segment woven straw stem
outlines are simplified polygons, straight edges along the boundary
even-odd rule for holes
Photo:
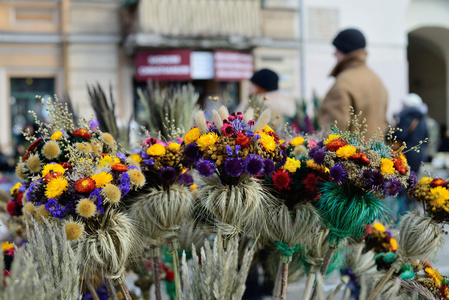
[[[305,288],[303,295],[302,300],[308,300],[312,291],[314,284],[315,281],[317,268],[315,266],[311,266],[309,270],[309,276],[308,276]]]
[[[86,275],[85,280],[87,287],[92,296],[93,299],[96,300],[100,300],[98,296],[95,288],[94,285],[88,276],[89,275]]]
[[[282,274],[282,268],[283,264],[281,260],[279,263],[279,264],[276,277],[275,284],[273,292],[272,300],[274,300],[279,299],[280,295],[280,289]]]
[[[323,279],[325,278],[327,270],[329,267],[331,260],[332,256],[338,248],[337,246],[333,247],[330,247],[327,253],[322,266],[321,269],[321,271]],[[316,286],[315,286],[311,299],[314,300],[316,299],[317,294],[317,290]]]
[[[126,300],[132,300],[131,296],[128,289],[124,283],[121,283],[120,286],[122,292]]]
[[[172,238],[169,243],[170,253],[172,254],[173,262],[173,269],[175,277],[176,297],[176,299],[181,299],[180,294],[181,296],[182,290],[182,289],[180,277],[180,267],[178,253],[179,248],[179,243],[177,239],[178,238]]]
[[[156,255],[156,257],[151,257],[150,260],[152,269],[153,279],[155,286],[155,295],[157,300],[162,300],[161,291],[161,286],[159,268],[159,259]]]
[[[282,274],[281,289],[281,293],[280,299],[282,300],[286,300],[287,293],[288,277],[288,263],[289,265],[288,259],[286,263],[285,260],[282,264]]]
[[[108,294],[112,300],[119,300],[115,289],[113,284],[112,280],[108,278],[104,278],[104,282],[106,286],[108,293]]]
[[[381,290],[391,277],[395,271],[395,269],[394,265],[393,265],[380,283],[377,285],[368,298],[368,300],[374,300],[376,296]]]

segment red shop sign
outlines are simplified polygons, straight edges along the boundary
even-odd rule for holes
[[[144,51],[136,53],[136,79],[139,81],[144,81],[149,79],[156,80],[191,80],[191,71],[190,60],[191,50],[167,50],[163,51]]]
[[[252,54],[244,52],[227,50],[218,50],[214,52],[214,62],[215,80],[220,81],[238,81],[243,80],[250,79],[253,73],[253,58]]]

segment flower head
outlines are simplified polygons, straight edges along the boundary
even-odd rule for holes
[[[116,163],[111,166],[111,168],[112,170],[121,172],[125,172],[129,169],[128,168],[125,164],[120,163]]]
[[[206,160],[199,160],[196,165],[196,169],[197,169],[199,174],[205,177],[210,177],[214,174],[215,170],[215,165],[212,161]]]
[[[55,159],[60,155],[61,151],[61,150],[57,142],[53,140],[50,140],[45,143],[42,149],[42,153],[45,157],[46,158],[50,160]]]
[[[70,221],[65,224],[65,228],[67,239],[71,240],[75,240],[79,239],[82,235],[84,231],[84,226],[78,222]]]
[[[395,178],[393,178],[384,183],[384,188],[385,194],[389,196],[395,196],[401,191],[402,187],[401,183]]]
[[[166,151],[166,148],[163,146],[159,144],[155,144],[153,145],[147,149],[146,154],[150,155],[151,156],[158,156],[165,155]]]
[[[440,178],[436,178],[434,179],[430,182],[430,186],[433,187],[441,186],[442,187],[447,187],[447,183],[444,179]]]
[[[180,152],[179,151],[181,145],[180,144],[176,142],[171,142],[173,143],[170,143],[167,147],[168,150],[174,153]]]
[[[42,169],[41,164],[41,162],[38,155],[30,155],[26,163],[26,166],[27,164],[29,170],[33,173],[37,173]]]
[[[373,186],[379,186],[383,184],[384,180],[384,178],[382,174],[379,170],[376,170],[372,171],[372,181]]]
[[[291,142],[290,140],[290,145],[294,147],[296,147],[303,144],[304,142],[304,138],[302,137],[295,137]]]
[[[195,127],[193,128],[185,134],[184,139],[185,144],[190,144],[194,142],[201,136],[201,132],[200,132],[199,128]]]
[[[100,137],[98,138],[102,141],[107,145],[112,148],[114,147],[115,143],[114,137],[109,133],[102,133]]]
[[[86,178],[82,178],[78,179],[75,183],[75,189],[80,193],[89,193],[93,191],[95,189],[96,185],[95,181],[91,178],[87,177]]]
[[[347,176],[347,172],[344,168],[342,164],[341,165],[340,163],[335,165],[331,168],[329,173],[332,179],[336,182],[340,184],[343,183],[344,180]]]
[[[316,149],[313,153],[313,159],[315,163],[320,165],[324,164],[324,160],[326,155],[326,151],[323,149]]]
[[[260,136],[260,141],[265,150],[269,152],[273,151],[276,147],[275,138],[272,136],[264,132],[260,132],[258,133]]]
[[[133,154],[128,157],[133,160],[139,164],[141,163],[142,159],[143,158],[139,155],[137,154]]]
[[[417,175],[415,171],[414,173],[413,169],[411,172],[410,170],[410,175],[407,181],[409,188],[411,188],[411,189],[416,187],[418,182]]]
[[[221,130],[222,130],[222,133],[226,136],[232,136],[235,132],[235,130],[232,124],[228,123],[224,123]]]
[[[289,185],[291,181],[289,175],[286,171],[281,170],[277,170],[271,176],[273,180],[273,183],[276,189],[280,191],[284,190],[285,189],[290,189],[290,187]]]
[[[266,176],[270,176],[274,170],[275,168],[274,162],[270,159],[265,159],[264,162],[264,169],[263,167],[264,175]]]
[[[60,131],[58,131],[54,132],[51,136],[51,139],[57,141],[59,141],[63,135],[64,134]]]
[[[82,138],[86,140],[89,140],[91,137],[88,131],[82,128],[77,128],[79,129],[74,130],[72,134],[73,137],[78,138]]]
[[[46,186],[45,196],[48,198],[57,198],[63,194],[68,188],[69,185],[67,180],[65,178],[61,177],[56,177],[48,182]]]
[[[251,144],[251,138],[247,136],[248,135],[242,133],[238,133],[236,138],[235,141],[236,145],[238,145],[244,148],[249,147]]]
[[[96,207],[94,203],[89,199],[85,199],[87,198],[80,200],[76,207],[76,212],[81,216],[85,218],[89,218],[93,216],[96,212]]]
[[[130,182],[131,186],[135,188],[140,188],[144,186],[146,182],[146,181],[145,177],[142,172],[137,169],[131,169],[127,171],[128,176],[129,174]]]
[[[354,146],[350,145],[347,145],[340,147],[336,152],[337,157],[347,160],[348,159],[355,154],[357,150]]]
[[[214,144],[215,146],[216,140],[217,142],[218,137],[216,133],[210,132],[212,133],[207,133],[200,136],[196,141],[199,148],[204,151],[207,150],[211,149]]]
[[[121,196],[121,190],[116,185],[112,184],[108,184],[102,189],[101,194],[105,200],[113,204],[118,204],[120,200]]]
[[[347,143],[340,140],[341,139],[336,139],[331,141],[326,144],[326,148],[330,151],[336,152],[338,149],[342,147],[347,145]],[[317,145],[318,146],[320,143],[317,144]]]
[[[246,169],[248,174],[253,176],[258,175],[262,173],[264,168],[264,161],[262,157],[255,154],[252,154],[248,155],[245,161]]]
[[[294,158],[287,157],[286,164],[285,162],[284,169],[292,173],[296,172],[301,166],[301,161]]]
[[[62,165],[54,163],[50,163],[50,164],[45,165],[43,170],[42,173],[42,177],[44,177],[49,173],[56,173],[62,175],[66,172],[66,170]]]
[[[386,158],[382,158],[381,161],[381,173],[384,175],[393,174],[395,170],[394,165],[394,164],[393,160]]]
[[[333,141],[340,138],[340,135],[331,134],[327,137],[329,138],[324,141],[324,145],[326,145],[332,141]]]
[[[105,172],[101,172],[91,176],[91,177],[95,182],[97,188],[99,188],[103,187],[108,184],[113,180],[113,178],[112,174]]]
[[[21,206],[15,201],[9,201],[6,206],[6,210],[9,214],[11,216],[19,216],[21,213]]]
[[[176,175],[176,171],[173,167],[169,166],[164,166],[159,172],[159,176],[161,180],[165,183],[168,183],[175,179]]]
[[[238,177],[243,174],[244,170],[244,165],[243,161],[237,158],[228,158],[225,162],[224,164],[225,170],[228,175],[232,177]]]

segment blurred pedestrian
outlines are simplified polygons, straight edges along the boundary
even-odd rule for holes
[[[319,119],[320,127],[327,131],[336,120],[340,129],[346,129],[347,122],[350,118],[349,107],[352,106],[356,113],[362,111],[362,118],[365,118],[368,126],[367,137],[371,137],[378,132],[379,127],[384,134],[387,130],[387,122],[386,113],[388,102],[388,95],[385,87],[380,79],[366,64],[367,51],[365,50],[366,42],[364,35],[358,29],[347,29],[340,32],[335,38],[332,43],[336,49],[334,54],[337,60],[336,64],[330,75],[335,77],[335,83],[328,92],[322,104],[321,113]]]
[[[428,109],[426,104],[422,100],[420,96],[411,92],[402,99],[403,109],[399,112],[398,117],[399,121],[396,127],[401,130],[395,133],[397,139],[400,143],[405,142],[408,148],[418,145],[420,141],[424,141],[428,137],[428,133],[426,117]],[[415,151],[407,151],[405,154],[410,168],[418,174],[422,162],[425,158],[426,149],[427,145],[425,143],[420,146],[419,152]]]

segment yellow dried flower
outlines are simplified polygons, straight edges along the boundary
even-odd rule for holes
[[[59,164],[52,163],[54,164],[49,164],[45,165],[43,170],[42,173],[42,177],[45,177],[51,171],[53,171],[53,173],[57,173],[61,175],[62,175],[65,173],[66,169]]]
[[[395,171],[394,164],[393,160],[386,158],[382,158],[381,161],[381,173],[384,175],[393,174]]]
[[[26,163],[27,163],[28,168],[31,172],[36,173],[40,171],[41,169],[41,162],[38,156],[36,155],[31,155],[28,159]]]
[[[374,230],[384,232],[386,229],[383,224],[376,222],[378,223],[374,223],[373,225],[373,228]]]
[[[143,160],[141,156],[137,154],[133,154],[129,156],[129,158],[135,161],[136,162],[138,163],[136,164],[140,164],[142,160]]]
[[[355,154],[356,154],[357,150],[354,146],[350,145],[346,145],[341,147],[336,151],[337,158],[338,157],[346,160]]]
[[[28,202],[23,206],[22,210],[24,215],[28,220],[30,218],[28,214],[29,213],[32,217],[35,213],[35,209],[34,205],[30,202]]]
[[[424,185],[430,183],[433,179],[429,177],[423,177],[419,182],[419,184]]]
[[[84,227],[80,223],[72,221],[70,221],[66,223],[65,226],[66,235],[69,240],[75,240],[79,239],[82,235],[84,231]]]
[[[57,141],[61,140],[60,139],[63,135],[63,133],[59,131],[54,132],[51,136],[51,139]]]
[[[167,148],[168,150],[175,153],[179,151],[181,145],[179,143],[173,142],[171,143],[167,146]]]
[[[17,183],[12,187],[10,191],[10,195],[13,196],[16,191],[19,190],[19,189],[22,185],[23,184],[19,182]]]
[[[41,205],[37,207],[35,214],[37,221],[41,222],[39,223],[44,223],[44,219],[48,219],[51,215],[50,211],[49,211],[45,209],[45,205]]]
[[[304,142],[304,138],[302,137],[295,137],[291,142],[290,140],[290,145],[294,147],[296,147],[303,144]]]
[[[324,141],[324,145],[326,145],[330,142],[336,139],[339,139],[340,137],[340,135],[331,134],[327,137],[329,138]]]
[[[7,241],[3,242],[2,243],[2,251],[5,252],[6,252],[14,248],[14,244]]]
[[[437,208],[444,208],[444,207],[446,203],[448,199],[449,201],[449,192],[446,188],[439,186],[430,189],[432,196],[433,194],[433,199],[429,202],[431,205]]]
[[[267,133],[272,132],[273,132],[273,130],[270,126],[266,125],[263,129],[263,132]]]
[[[435,283],[439,286],[441,285],[441,282],[443,278],[439,271],[431,268],[425,268],[426,275],[433,279]]]
[[[301,167],[301,161],[294,158],[287,157],[287,160],[283,168],[291,173],[297,172],[295,171]]]
[[[199,148],[204,151],[212,148],[213,144],[214,146],[218,138],[217,134],[213,132],[209,132],[211,133],[207,133],[200,136],[196,141]]]
[[[95,181],[97,189],[103,187],[108,184],[113,180],[113,178],[112,174],[105,172],[100,172],[100,173],[92,175],[91,178]]]
[[[42,153],[47,159],[51,160],[56,158],[61,154],[61,150],[57,142],[53,140],[51,140],[46,142],[42,149]]]
[[[199,129],[200,128],[194,127],[186,133],[184,137],[184,141],[186,145],[195,142],[201,135],[201,133]]]
[[[109,146],[112,147],[114,145],[115,141],[112,135],[108,133],[102,133],[100,137],[99,138],[105,143]]]
[[[191,188],[189,189],[193,191],[197,189],[197,185],[195,184],[192,184],[192,186],[191,184],[189,188]]]
[[[146,153],[151,156],[158,156],[165,155],[166,150],[165,147],[159,144],[155,144],[153,145],[147,149]]]
[[[90,144],[85,142],[81,143],[76,143],[76,146],[79,151],[84,153],[88,153],[92,151],[92,148]]]
[[[108,184],[103,188],[101,193],[105,198],[105,200],[110,202],[113,204],[118,204],[120,200],[121,196],[121,192],[119,188],[116,186],[112,184]]]
[[[128,170],[127,172],[130,178],[130,184],[134,187],[140,188],[144,186],[146,182],[145,175],[144,177],[143,173],[138,170],[134,169],[130,169],[132,170]]]
[[[63,194],[68,188],[69,185],[67,180],[65,178],[61,177],[56,177],[48,182],[46,186],[45,196],[48,198],[57,198]]]
[[[89,218],[95,215],[96,211],[96,206],[92,200],[84,198],[86,199],[81,199],[79,203],[77,204],[76,209],[77,213],[81,216],[85,218]]]
[[[329,169],[323,165],[316,164],[313,159],[309,159],[306,164],[308,168],[310,168],[317,171],[321,172],[325,173],[324,172],[328,173],[329,171]]]
[[[260,137],[260,141],[265,150],[269,152],[273,151],[276,147],[276,145],[274,137],[264,132],[258,132],[261,138]]]
[[[104,155],[106,156],[101,157],[99,163],[102,166],[110,166],[117,163],[120,163],[120,159],[116,157],[111,157],[111,155]]]

